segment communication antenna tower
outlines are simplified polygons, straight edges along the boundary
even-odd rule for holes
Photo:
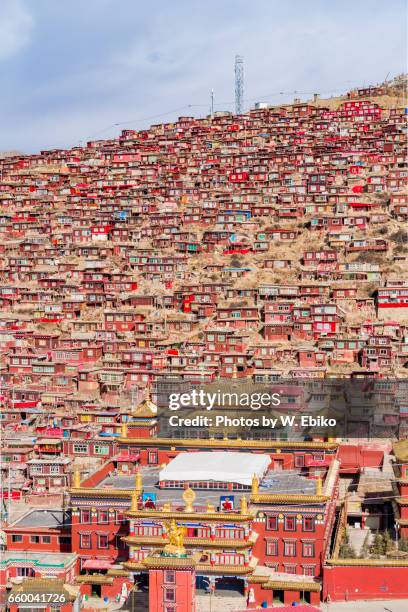
[[[243,57],[237,54],[235,57],[235,112],[238,116],[243,113],[244,91],[244,72]]]

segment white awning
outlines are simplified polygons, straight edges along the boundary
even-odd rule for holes
[[[196,452],[192,453],[180,453],[164,468],[160,472],[159,481],[206,481],[229,482],[250,486],[255,473],[259,480],[264,476],[271,461],[270,456],[265,454],[255,454],[243,452]]]

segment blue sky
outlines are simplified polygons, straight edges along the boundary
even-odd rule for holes
[[[277,103],[293,99],[293,91],[332,93],[358,85],[380,82],[390,73],[392,77],[406,70],[406,0],[258,0],[254,2],[235,0],[66,0],[0,0],[0,151],[15,149],[26,152],[55,147],[68,147],[90,139],[114,136],[125,126],[134,129],[187,114],[204,115],[209,111],[209,91],[214,88],[216,110],[234,110],[234,54],[243,54],[245,65],[245,107],[250,107],[257,99]]]

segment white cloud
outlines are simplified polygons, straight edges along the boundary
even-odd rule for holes
[[[1,0],[0,7],[0,60],[6,59],[14,55],[28,44],[34,23],[34,19],[26,8],[21,0]]]

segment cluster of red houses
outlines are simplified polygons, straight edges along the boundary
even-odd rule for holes
[[[245,501],[236,499],[232,515],[211,501],[184,508],[182,499],[160,500],[153,481],[146,487],[134,483],[136,470],[142,481],[184,451],[247,452],[252,446],[237,440],[167,440],[160,437],[153,404],[146,390],[167,377],[188,383],[247,378],[258,384],[280,379],[383,378],[385,395],[389,378],[404,378],[408,362],[408,293],[406,227],[408,219],[406,109],[396,102],[383,107],[375,101],[381,88],[325,105],[323,100],[270,108],[257,108],[239,117],[224,112],[202,119],[187,117],[139,131],[125,129],[117,139],[91,141],[85,146],[0,158],[0,391],[2,435],[2,511],[7,521],[7,555],[2,583],[12,588],[29,578],[54,578],[79,585],[82,596],[123,597],[151,572],[171,572],[154,561],[166,535],[165,518],[187,523],[188,571],[195,573],[197,586],[232,583],[244,592],[249,606],[268,601],[344,599],[350,575],[355,575],[357,560],[340,557],[351,515],[362,527],[369,516],[374,530],[394,529],[394,525],[376,520],[362,494],[345,503],[343,479],[372,470],[399,490],[381,499],[396,520],[398,538],[407,538],[406,465],[400,450],[392,477],[387,471],[391,448],[352,447],[329,441],[317,440],[302,443],[254,442],[254,453],[265,453],[271,459],[267,474],[253,481]],[[362,582],[375,565],[388,590],[374,580],[371,593],[357,585],[348,598],[407,595],[394,580],[408,565],[407,559],[384,557],[359,570]],[[286,471],[287,483],[301,478],[306,492],[274,494],[267,490],[272,473]],[[408,403],[399,399],[400,435],[407,434]],[[36,507],[21,521],[12,521],[14,503]],[[171,594],[167,604],[151,602],[151,609],[176,610]],[[224,497],[234,492],[234,480],[223,481]],[[176,480],[183,490],[194,490],[193,481]],[[145,508],[143,494],[149,495],[151,507]]]

